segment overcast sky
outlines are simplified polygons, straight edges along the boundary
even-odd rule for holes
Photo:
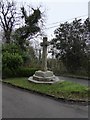
[[[37,6],[42,5],[44,10],[45,10],[46,18],[46,28],[50,28],[50,29],[46,29],[45,31],[47,35],[47,37],[48,35],[50,39],[53,34],[53,31],[58,27],[51,28],[50,27],[54,26],[58,26],[59,24],[60,23],[54,24],[52,23],[60,22],[69,21],[67,20],[72,21],[74,17],[75,18],[78,17],[80,18],[79,16],[83,16],[81,18],[84,19],[88,17],[88,4],[89,0],[19,0],[15,2],[18,2],[20,4],[30,4],[36,7]]]

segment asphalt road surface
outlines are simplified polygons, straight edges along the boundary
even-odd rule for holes
[[[2,85],[0,81],[0,120],[1,120],[2,116]]]
[[[40,95],[31,93],[20,89],[11,87],[6,85],[3,85],[2,88],[2,114],[3,118],[88,118],[88,106],[73,105],[59,102],[59,101],[54,100],[47,97],[44,97]]]
[[[86,86],[90,85],[90,80],[83,79],[79,79],[75,78],[67,77],[58,76],[60,80],[63,80],[70,81],[84,85],[88,85]]]

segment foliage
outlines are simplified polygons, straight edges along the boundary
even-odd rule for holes
[[[47,62],[47,65],[48,69],[54,72],[54,74],[59,76],[63,74],[66,74],[67,70],[64,65],[62,61],[57,59],[51,59],[49,58]]]
[[[34,74],[35,70],[38,70],[36,69],[31,69],[31,67],[35,67],[36,68],[35,64],[37,61],[33,47],[30,47],[26,50],[28,51],[21,51],[21,49],[14,43],[6,44],[4,43],[2,47],[2,65],[3,63],[2,67],[3,65],[2,70],[3,71],[2,74],[3,78],[11,77],[15,77],[19,76],[20,77],[22,76],[27,77]],[[30,65],[30,68],[25,68],[28,67],[29,67]],[[23,66],[25,67],[22,67]]]
[[[34,75],[35,71],[39,70],[36,68],[23,67],[20,67],[17,71],[17,75],[15,76],[20,77],[29,77]]]
[[[73,72],[74,72],[81,68],[82,70],[83,62],[85,62],[86,63],[88,58],[87,57],[87,51],[86,47],[87,49],[86,40],[87,40],[85,36],[86,34],[86,30],[83,23],[82,23],[81,19],[77,20],[76,18],[72,23],[64,22],[66,23],[60,24],[60,27],[56,29],[54,33],[55,33],[55,37],[51,42],[51,43],[56,50],[57,50],[56,54],[56,58],[58,58],[62,60],[68,71]]]
[[[5,67],[11,69],[15,69],[22,65],[23,61],[22,56],[21,56],[17,53],[12,54],[14,53],[12,53],[7,52],[3,53],[2,59],[3,63],[3,67]]]
[[[35,68],[30,68],[24,67],[20,67],[16,69],[11,69],[6,67],[6,68],[3,69],[3,71],[2,75],[3,79],[8,78],[9,78],[13,77],[11,78],[16,77],[28,77],[32,76],[35,72],[36,71],[39,69]]]
[[[26,52],[24,52],[24,56],[26,56],[25,61],[24,63],[26,63],[23,65],[33,67],[33,65],[36,61],[37,63],[37,57],[36,57],[34,48],[31,46],[28,47]]]
[[[25,39],[29,38],[33,38],[31,37],[37,34],[37,33],[41,33],[41,27],[43,26],[43,22],[42,15],[40,8],[35,9],[33,8],[28,7],[31,9],[29,10],[30,12],[29,16],[28,13],[24,7],[21,7],[21,13],[17,11],[19,10],[16,9],[16,3],[13,1],[5,0],[1,0],[0,3],[0,26],[2,27],[4,36],[4,42],[9,43],[13,40],[19,44],[23,51],[23,48],[28,45],[28,41]],[[19,25],[20,24],[22,26],[15,30],[15,34],[13,30],[15,26],[15,25]],[[24,25],[23,25],[20,23],[21,19],[21,17],[23,21],[25,21]],[[13,36],[14,38],[12,39],[10,38],[12,38],[12,34],[14,34]]]
[[[20,55],[20,50],[18,46],[17,45],[13,43],[7,44],[4,43],[2,46],[2,52],[7,52],[15,54],[13,53],[19,53]]]
[[[25,32],[26,34],[25,33],[23,37],[26,38],[31,35],[34,35],[38,32],[40,32],[40,28],[38,23],[39,23],[41,18],[42,18],[41,14],[42,14],[39,8],[36,9],[32,8],[31,8],[33,12],[32,13],[32,14],[28,16],[26,11],[24,7],[21,8],[22,14],[22,18],[26,19],[25,20],[24,34]]]
[[[11,1],[11,2],[7,0],[1,0],[0,3],[0,26],[2,27],[4,35],[4,38],[6,43],[10,43],[11,39],[11,35],[15,24],[16,22],[16,14],[17,14],[16,10],[16,6],[14,1]]]
[[[31,38],[32,40],[34,36],[35,38],[35,35],[39,34],[40,36],[41,32],[42,27],[41,29],[40,23],[43,23],[42,16],[42,14],[39,8],[35,9],[33,8],[29,9],[31,10],[31,14],[28,15],[28,13],[24,7],[21,7],[22,15],[22,19],[24,19],[25,23],[23,24],[26,24],[21,27],[15,30],[13,37],[14,37],[14,42],[18,45],[19,45],[23,52],[24,51],[25,51],[29,45],[29,41]],[[43,24],[42,25],[43,27]]]
[[[16,6],[14,2],[13,1],[9,2],[8,0],[5,2],[2,0],[2,2],[0,2],[0,15],[1,25],[3,29],[6,40],[6,43],[4,42],[2,50],[2,54],[3,74],[3,78],[4,76],[8,77],[19,76],[19,74],[17,73],[22,72],[20,73],[23,77],[24,75],[26,76],[30,74],[34,74],[35,70],[32,70],[25,68],[26,69],[22,68],[21,70],[21,66],[25,66],[24,67],[28,66],[33,67],[33,65],[37,63],[37,58],[35,54],[35,52],[32,46],[30,46],[29,38],[30,40],[31,38],[39,33],[41,33],[41,28],[40,24],[41,22],[43,26],[42,14],[39,8],[35,9],[34,8],[30,8],[31,10],[30,14],[28,16],[28,13],[23,6],[21,9],[22,16],[22,21],[24,18],[25,23],[20,27],[14,31],[13,30],[13,28],[18,17],[16,9]],[[11,39],[11,35],[12,37],[14,39]],[[13,31],[13,35],[12,32]]]
[[[25,22],[23,26],[15,30],[15,32],[13,34],[14,43],[19,47],[21,52],[22,52],[22,56],[24,60],[24,64],[25,66],[29,66],[32,67],[36,65],[37,59],[36,54],[35,56],[35,51],[31,45],[29,40],[33,39],[35,36],[39,34],[40,36],[41,31],[42,27],[41,29],[41,23],[43,27],[43,23],[42,14],[40,8],[35,9],[33,8],[29,8],[31,12],[28,14],[28,10],[27,12],[26,9],[23,7],[21,7],[22,17],[23,20],[24,18],[24,22]]]
[[[14,44],[3,44],[2,49],[2,69],[3,75],[8,76],[6,75],[10,76],[11,75],[12,77],[12,74],[15,74],[17,69],[21,66],[22,66],[23,62],[23,60],[22,55],[21,55],[19,50],[17,46]]]
[[[26,51],[23,50],[22,52],[22,50],[18,45],[14,43],[9,43],[11,44],[3,44],[2,53],[8,52],[12,54],[18,53],[18,54],[22,56],[24,64],[26,64],[28,63],[26,62],[31,63],[33,59],[33,62],[35,58],[36,60],[35,52],[32,46],[29,46],[26,50]]]
[[[15,76],[15,72],[8,68],[3,67],[2,70],[2,77],[3,79]]]
[[[12,84],[12,85],[20,87],[26,89],[34,91],[48,95],[50,95],[56,98],[61,98],[69,100],[67,99],[69,99],[73,100],[71,99],[75,100],[88,101],[88,95],[89,93],[87,92],[90,92],[90,88],[89,88],[86,86],[81,85],[73,82],[66,82],[68,81],[58,82],[56,83],[51,85],[49,84],[37,84],[30,82],[27,80],[29,78],[12,78],[10,79],[6,79],[5,82],[8,83]]]

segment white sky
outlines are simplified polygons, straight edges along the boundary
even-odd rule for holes
[[[74,20],[71,18],[75,18],[79,16],[83,16],[80,18],[85,19],[87,16],[88,18],[88,4],[89,0],[17,0],[19,1],[15,1],[18,2],[20,4],[26,4],[24,3],[29,4],[35,6],[37,6],[42,5],[44,10],[45,10],[46,14],[46,28],[48,28],[54,26],[58,26],[59,24],[60,23],[56,24],[51,24],[54,23],[62,21],[61,22],[67,21],[71,19]],[[50,39],[53,34],[53,31],[56,29],[54,28],[50,29],[46,29],[45,32]]]

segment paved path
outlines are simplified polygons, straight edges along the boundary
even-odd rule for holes
[[[2,86],[0,81],[0,120],[1,120],[2,116]]]
[[[74,82],[79,83],[83,85],[88,85],[86,86],[90,85],[90,80],[85,79],[81,79],[68,77],[57,76],[62,80],[70,81]]]
[[[2,107],[3,111],[3,118],[87,118],[88,116],[88,106],[71,105],[69,104],[61,103],[58,101],[51,99],[47,97],[39,96],[41,95],[33,94],[32,93],[16,88],[18,89],[5,85],[3,85],[2,90],[3,103]]]

